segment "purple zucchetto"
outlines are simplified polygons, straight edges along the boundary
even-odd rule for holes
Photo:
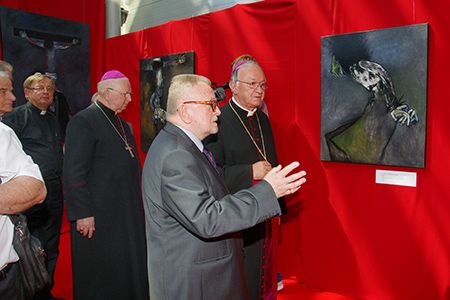
[[[123,73],[117,70],[109,70],[111,71],[107,71],[102,77],[100,81],[108,80],[110,79],[114,79],[127,78]]]

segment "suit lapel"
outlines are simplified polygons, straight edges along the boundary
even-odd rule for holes
[[[223,177],[223,173],[220,169],[220,174],[216,171],[207,158],[204,154],[200,152],[200,151],[192,140],[179,128],[171,123],[167,122],[163,130],[165,130],[169,133],[177,136],[179,142],[184,145],[186,150],[187,150],[197,157],[197,158],[205,163],[210,170],[209,175],[216,178],[216,179],[220,184],[223,190],[228,194],[228,190],[225,183]]]

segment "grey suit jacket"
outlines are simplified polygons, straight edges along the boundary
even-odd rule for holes
[[[243,267],[242,241],[240,231],[281,213],[273,188],[265,181],[248,189],[230,195],[222,179],[213,168],[207,159],[183,131],[168,122],[152,143],[145,162],[142,181],[146,226],[150,296],[152,300],[243,299],[248,299]]]

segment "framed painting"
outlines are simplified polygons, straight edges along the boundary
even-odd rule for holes
[[[141,130],[141,148],[146,153],[156,135],[165,123],[165,115],[167,100],[168,89],[172,78],[176,75],[181,74],[194,74],[194,52],[180,53],[143,59],[140,62],[140,91],[141,89],[140,102]]]
[[[22,11],[4,7],[0,7],[1,20],[0,24],[3,59],[14,66],[14,92],[17,98],[15,105],[20,105],[26,102],[23,89],[23,83],[26,78],[36,72],[46,73],[55,79],[56,89],[55,97],[61,105],[60,107],[69,110],[71,115],[90,105],[90,70],[89,47],[89,30],[88,25],[77,22],[60,19]],[[60,112],[65,114],[69,112]]]
[[[423,168],[425,163],[426,120],[427,108],[427,67],[428,45],[428,24],[415,25],[321,37],[321,160],[343,162]]]

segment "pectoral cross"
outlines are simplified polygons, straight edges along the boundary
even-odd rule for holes
[[[134,158],[133,149],[128,143],[126,143],[125,148],[125,150],[129,151],[130,154],[132,158]]]

